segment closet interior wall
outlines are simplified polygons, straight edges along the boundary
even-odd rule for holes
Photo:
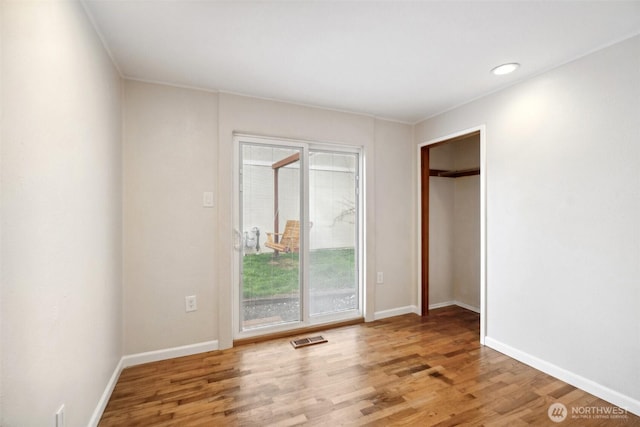
[[[434,176],[440,171],[466,171],[479,168],[480,160],[480,148],[479,133],[466,138],[440,144],[431,148],[429,166],[432,173],[429,184],[429,302],[431,308],[454,303],[479,311],[480,303],[480,176],[478,172],[466,176],[452,177]]]

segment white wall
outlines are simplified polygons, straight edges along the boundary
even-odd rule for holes
[[[375,206],[376,216],[375,229],[376,259],[376,271],[384,272],[384,283],[376,286],[375,302],[375,312],[380,313],[389,310],[395,310],[417,305],[416,266],[415,248],[417,241],[415,229],[415,214],[417,209],[415,202],[414,158],[413,144],[407,142],[412,140],[412,128],[406,125],[376,119],[375,130],[375,181],[376,201]]]
[[[368,198],[367,225],[369,231],[367,263],[370,317],[375,311],[414,305],[416,300],[414,282],[414,246],[413,170],[403,166],[411,163],[412,137],[410,125],[382,121],[365,116],[227,94],[217,94],[159,85],[127,81],[125,87],[124,175],[125,179],[125,281],[124,302],[125,354],[134,353],[214,340],[223,348],[232,345],[232,229],[233,131],[253,134],[363,146],[368,172],[366,194]],[[202,192],[208,188],[215,192],[216,208],[206,209],[201,208]],[[198,310],[194,313],[184,313],[184,295],[198,294]],[[374,288],[376,262],[388,269],[384,277],[388,284]],[[373,195],[387,201],[378,206]],[[383,241],[377,249],[376,240]]]
[[[453,282],[454,260],[454,210],[455,183],[452,178],[440,177],[429,177],[429,184],[429,305],[437,305],[454,301],[454,286]],[[430,151],[436,153],[448,147],[441,146]],[[451,168],[433,167],[435,169],[449,170]]]
[[[453,278],[454,260],[453,256],[454,214],[454,182],[452,178],[440,177],[429,177],[429,184],[429,301],[430,307],[453,302],[454,293]],[[429,149],[429,169],[454,170],[454,144],[444,144]]]
[[[122,353],[121,294],[121,142],[120,79],[78,2],[36,2],[8,1],[2,3],[2,128],[1,175],[2,236],[0,257],[2,266],[1,349],[3,394],[0,424],[4,426],[53,426],[55,411],[64,403],[67,427],[86,426]]]
[[[415,129],[416,143],[423,142],[486,123],[487,152],[487,342],[576,383],[587,389],[640,411],[640,285],[640,167],[640,37],[635,37],[494,94],[418,124]]]
[[[217,302],[215,289],[216,259],[216,208],[203,208],[203,192],[215,190],[217,157],[217,94],[213,93],[131,81],[125,81],[124,126],[124,353],[131,354],[215,340],[217,336]],[[198,309],[194,312],[185,312],[185,296],[196,295]]]
[[[480,307],[480,201],[480,175],[454,178],[453,243],[453,284],[454,300],[479,311]],[[480,139],[479,134],[454,142],[454,170],[462,170],[480,167]]]
[[[480,175],[471,176],[455,178],[453,182],[454,187],[453,194],[454,201],[453,218],[453,265],[452,276],[453,286],[453,300],[480,311],[480,244]]]

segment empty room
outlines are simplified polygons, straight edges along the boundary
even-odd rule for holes
[[[0,0],[0,427],[169,426],[488,425],[640,426],[640,1],[428,1]]]

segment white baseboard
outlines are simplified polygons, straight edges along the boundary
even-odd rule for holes
[[[374,314],[374,320],[378,320],[390,317],[402,315],[412,313],[420,315],[420,308],[414,305],[409,305],[411,306],[407,306],[376,312]],[[457,301],[447,301],[429,305],[429,310],[433,309],[456,305],[461,307],[475,312],[480,314],[480,310],[477,308],[461,302]]]
[[[125,368],[146,363],[201,353],[211,351],[219,350],[218,340],[199,343],[147,352],[123,356],[115,368],[113,373],[96,407],[88,424],[89,427],[97,427],[122,370]]]
[[[632,413],[640,416],[640,401],[599,384],[591,380],[581,376],[541,359],[487,336],[484,341],[485,345],[519,361],[550,375],[596,396]]]
[[[470,305],[459,301],[454,301],[454,304],[458,306],[474,312],[479,314],[480,313],[480,309],[476,307]]]
[[[455,301],[447,301],[443,302],[431,304],[430,304],[428,308],[429,310],[446,307],[450,306],[455,305]]]
[[[409,305],[411,306],[407,306],[376,312],[374,314],[374,320],[378,320],[382,319],[411,313],[420,314],[418,307],[414,305]]]
[[[165,349],[152,351],[123,356],[122,360],[123,368],[147,363],[196,354],[211,351],[219,350],[218,340],[204,342]]]
[[[429,305],[429,310],[434,309],[455,305],[466,309],[477,313],[480,313],[480,309],[478,308],[462,302],[453,300],[454,301],[448,301],[432,304]]]
[[[97,427],[101,417],[104,411],[118,379],[123,368],[123,358],[121,358],[114,370],[101,397],[100,398],[96,407],[88,424],[89,427]]]

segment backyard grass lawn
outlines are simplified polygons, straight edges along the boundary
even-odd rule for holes
[[[243,298],[260,298],[293,293],[298,291],[299,255],[292,253],[282,253],[276,258],[272,252],[262,254],[250,254],[243,257]],[[314,290],[322,290],[352,288],[355,286],[356,270],[353,247],[344,249],[321,249],[310,252],[309,274],[311,284]]]

